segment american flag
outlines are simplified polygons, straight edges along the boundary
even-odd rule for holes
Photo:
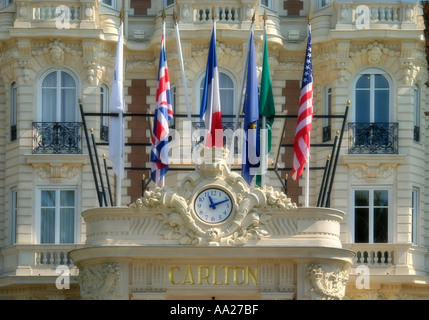
[[[151,176],[156,186],[166,173],[168,169],[168,144],[169,126],[168,121],[173,119],[173,109],[171,103],[170,85],[165,50],[165,32],[163,27],[161,43],[161,49],[159,62],[158,83],[156,94],[156,102],[153,129],[152,140],[151,159],[152,165],[151,172]]]
[[[295,134],[294,145],[294,152],[292,178],[296,181],[302,173],[305,165],[309,161],[310,151],[310,132],[312,128],[313,108],[313,81],[312,60],[311,37],[311,33],[309,30],[304,68],[299,106],[297,125]]]

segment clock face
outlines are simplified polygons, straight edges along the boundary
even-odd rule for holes
[[[195,197],[194,207],[196,215],[203,221],[209,223],[219,223],[225,221],[230,215],[232,211],[232,206],[233,206],[231,198],[227,193],[220,189],[214,188],[204,190]]]

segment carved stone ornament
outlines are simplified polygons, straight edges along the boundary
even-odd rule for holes
[[[331,272],[325,271],[323,267],[319,264],[310,264],[307,268],[306,272],[307,274],[307,278],[312,286],[311,291],[313,300],[342,300],[345,294],[346,287],[348,282],[348,276],[347,271],[342,269],[338,268]]]
[[[83,299],[90,300],[100,300],[113,299],[115,290],[119,282],[119,263],[115,262],[99,264],[83,267],[80,271],[77,280],[80,284],[81,296]]]
[[[283,192],[276,192],[270,187],[258,188],[249,188],[246,182],[239,174],[230,171],[226,162],[226,155],[218,155],[224,150],[217,149],[218,157],[212,161],[204,160],[198,171],[192,172],[184,179],[177,190],[165,188],[156,188],[145,192],[144,197],[138,200],[129,207],[145,212],[155,211],[159,212],[156,217],[163,223],[161,234],[165,240],[176,240],[181,244],[192,245],[229,246],[246,244],[251,239],[258,240],[269,236],[266,225],[271,216],[268,212],[297,208]],[[233,197],[234,207],[232,215],[224,223],[211,225],[203,222],[195,215],[193,203],[194,196],[207,186],[211,186],[228,190]],[[204,152],[209,153],[207,147]]]

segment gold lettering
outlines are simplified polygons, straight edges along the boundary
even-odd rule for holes
[[[255,272],[253,272],[251,268],[248,266],[247,265],[246,272],[246,285],[249,285],[249,278],[253,278],[252,279],[255,285],[257,285],[258,272],[258,268],[256,265],[255,270]]]
[[[176,283],[174,280],[174,269],[176,269],[180,271],[180,267],[176,265],[177,266],[172,266],[169,271],[169,277],[170,283],[174,285],[178,285],[180,283]]]
[[[245,274],[244,276],[245,270],[243,266],[236,266],[234,269],[234,283],[237,285],[243,285],[243,284],[245,280]],[[239,281],[238,278],[238,270],[239,270],[243,271],[241,272],[242,276],[241,275],[242,281]]]
[[[234,284],[239,286],[246,285],[258,285],[258,266],[226,265],[190,265],[184,266],[174,265],[169,268],[168,277],[171,285],[206,285],[227,286]],[[197,282],[195,281],[194,274],[198,269]],[[177,281],[177,277],[181,278],[183,274],[183,282]],[[222,277],[222,271],[219,270],[223,270],[224,281],[219,281]]]
[[[198,285],[202,285],[202,280],[206,280],[208,286],[209,284],[210,286],[209,279],[209,272],[210,274],[209,267],[204,265],[202,266],[198,266]],[[203,270],[205,270],[205,274],[203,277]]]
[[[229,265],[225,265],[221,266],[221,269],[225,269],[225,285],[229,285],[229,269],[232,269],[233,267]]]
[[[217,282],[217,265],[213,265],[213,271],[212,269],[213,275],[213,285],[223,285],[223,282]]]
[[[195,285],[195,283],[191,266],[189,264],[186,269],[185,276],[184,274],[184,279],[182,284],[184,285],[188,283],[192,285]],[[189,276],[189,280],[187,279]]]

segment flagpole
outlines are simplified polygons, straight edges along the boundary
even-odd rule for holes
[[[192,120],[190,106],[187,86],[184,68],[184,64],[183,59],[181,44],[177,17],[175,9],[173,12],[173,17],[175,26],[175,30],[177,42],[177,46],[178,50],[180,64],[183,83],[184,88],[186,105],[187,109],[187,116],[188,120],[191,125],[190,129],[192,150],[192,155],[194,159],[195,166],[195,170],[198,171],[198,165],[196,157],[195,143],[193,137],[193,133]]]
[[[260,160],[261,174],[261,187],[265,186],[266,178],[265,180],[266,164],[266,143],[267,145],[266,137],[266,117],[264,114],[262,117],[261,133],[260,138],[260,156],[261,162]],[[264,52],[264,48],[266,36],[266,22],[267,18],[266,11],[264,11],[263,20],[264,20],[263,29],[263,50]]]
[[[239,102],[236,108],[235,113],[234,129],[234,133],[237,132],[239,119],[240,116],[242,111],[243,95],[245,81],[247,74],[247,70],[248,58],[250,46],[250,33],[253,32],[256,11],[255,11],[252,18],[251,23],[249,36],[248,40],[248,44],[246,50],[245,59],[243,69],[243,75],[241,83],[241,90],[239,94]],[[234,154],[234,150],[230,150],[229,159],[229,169],[231,169],[232,163],[232,159]],[[234,145],[234,139],[231,144]]]
[[[120,166],[123,166],[119,169],[122,173],[124,161],[124,153],[123,155],[124,150],[123,139],[124,139],[123,134],[124,134],[123,129],[124,131],[123,120],[123,110],[118,111],[119,127],[118,133],[119,149],[119,160]],[[122,180],[123,176],[117,176],[116,179],[116,198],[117,196],[116,203],[117,207],[121,207],[121,198]],[[119,36],[123,38],[123,23],[124,19],[123,14],[123,10],[121,10],[120,15],[121,27],[120,29],[121,33]],[[121,77],[123,82],[123,65],[118,67],[122,69],[118,72],[122,72],[122,76]],[[125,105],[124,97],[119,97],[124,100],[122,101],[124,107]],[[122,45],[123,47],[123,43],[122,41]]]
[[[305,170],[305,201],[304,205],[305,207],[309,207],[309,201],[310,191],[309,187],[310,183],[310,152],[309,152]],[[307,36],[312,33],[311,32],[311,26],[310,21],[311,17],[311,13],[309,13],[308,17],[308,21]],[[308,132],[309,149],[310,151],[311,141],[311,132]]]

